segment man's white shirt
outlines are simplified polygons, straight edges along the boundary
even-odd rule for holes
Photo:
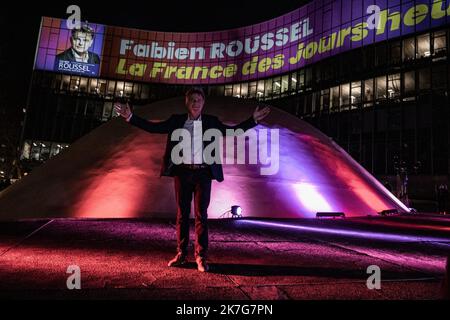
[[[183,128],[187,130],[190,134],[191,140],[191,154],[183,154],[183,158],[182,162],[185,164],[203,164],[203,140],[202,123],[201,114],[197,120],[190,119],[188,114],[188,118],[185,122]],[[125,121],[129,122],[133,114],[131,113]]]
[[[202,125],[201,114],[197,120],[190,119],[188,114],[188,118],[184,124],[183,128],[189,131],[191,139],[191,154],[183,154],[183,163],[188,164],[203,164],[203,144],[202,135],[203,137],[202,129]]]

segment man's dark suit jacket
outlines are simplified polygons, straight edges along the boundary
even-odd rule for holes
[[[71,47],[65,51],[57,55],[56,58],[59,60],[67,61],[76,62],[76,60]],[[100,63],[100,59],[98,55],[92,52],[88,52],[88,62],[86,63],[93,64],[98,64]]]
[[[184,114],[178,114],[170,116],[167,120],[160,122],[154,122],[148,121],[134,114],[131,116],[129,123],[139,128],[151,133],[157,133],[168,134],[165,152],[161,169],[161,176],[175,176],[175,165],[171,160],[171,150],[180,142],[176,141],[171,141],[171,136],[174,130],[183,128],[185,123],[188,118],[188,113]],[[245,131],[256,126],[255,120],[251,117],[243,122],[235,126],[229,126],[224,124],[215,116],[204,114],[202,114],[202,128],[203,132],[209,129],[219,129],[224,136],[226,129],[242,129]],[[214,163],[210,165],[212,178],[220,182],[224,180],[222,166],[221,164]],[[204,142],[204,147],[212,142]]]

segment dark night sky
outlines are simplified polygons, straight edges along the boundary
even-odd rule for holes
[[[32,68],[41,16],[49,16],[62,18],[67,17],[66,9],[69,4],[76,4],[80,6],[83,20],[110,25],[137,28],[146,30],[187,32],[220,30],[249,25],[274,18],[298,8],[308,1],[302,0],[250,1],[241,0],[219,1],[198,1],[194,0],[178,1],[165,0],[158,2],[153,0],[141,1],[131,0],[112,2],[90,0],[92,1],[40,1],[33,3],[25,3],[17,1],[6,9],[2,8],[0,15],[5,15],[2,20],[7,23],[7,29],[12,30],[8,35],[8,60],[9,94],[14,97],[14,104],[19,105],[25,104],[25,99]]]

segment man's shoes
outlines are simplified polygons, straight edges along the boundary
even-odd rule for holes
[[[168,262],[168,267],[173,267],[180,266],[186,263],[186,255],[182,254],[183,253],[178,253],[173,259]]]
[[[201,257],[197,257],[199,258],[196,258],[197,267],[198,271],[203,272],[208,272],[209,268],[208,264],[206,263],[206,259]]]

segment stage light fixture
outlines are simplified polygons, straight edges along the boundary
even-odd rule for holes
[[[386,209],[388,210],[384,210],[378,213],[378,214],[382,216],[391,215],[397,214],[399,213],[397,209]]]
[[[219,218],[242,218],[242,208],[238,205],[232,205],[230,210],[227,211],[222,214]]]
[[[231,206],[231,215],[236,218],[241,218],[242,216],[242,208],[239,206]]]
[[[316,218],[345,218],[345,213],[343,212],[317,212],[316,214]]]
[[[237,205],[233,205],[232,207],[231,205],[231,212],[232,216],[237,217],[242,217],[242,209],[241,207]]]

